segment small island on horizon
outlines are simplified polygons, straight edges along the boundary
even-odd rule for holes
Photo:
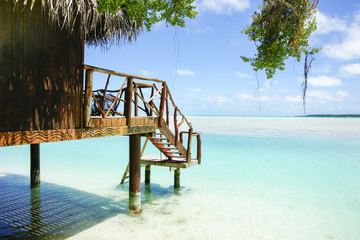
[[[345,117],[350,118],[348,117],[355,118],[359,118],[360,116],[360,114],[311,114],[307,115],[304,115],[304,117],[328,117],[341,118]]]

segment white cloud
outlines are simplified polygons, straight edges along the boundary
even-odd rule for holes
[[[213,96],[209,96],[208,99],[207,97],[208,101],[212,102],[223,103],[230,103],[234,102],[233,99],[230,98],[226,96],[216,95],[211,95]]]
[[[336,101],[342,101],[347,97],[351,95],[348,92],[340,90],[335,93],[335,96],[333,96],[326,91],[316,90],[311,90],[307,91],[307,97],[316,102]]]
[[[142,75],[148,76],[152,76],[155,75],[151,72],[146,70],[141,70],[140,73]]]
[[[189,89],[189,91],[194,92],[199,92],[203,91],[199,88],[191,88],[193,89]]]
[[[246,93],[239,93],[237,94],[236,95],[237,99],[242,100],[250,100],[254,99],[254,96],[250,94]]]
[[[297,102],[302,102],[303,100],[301,96],[286,96],[285,99],[286,102],[294,102],[299,103]]]
[[[237,72],[235,72],[235,75],[240,78],[251,78],[251,76],[245,73]]]
[[[308,84],[315,87],[326,87],[337,86],[342,85],[342,81],[341,80],[336,78],[323,75],[316,77],[310,77],[308,80]]]
[[[348,92],[340,90],[341,91],[337,91],[336,94],[337,99],[341,100],[351,95],[348,93]]]
[[[316,34],[327,34],[333,32],[338,32],[345,31],[346,29],[346,21],[342,19],[340,19],[336,17],[331,17],[327,16],[321,12],[319,11],[318,10],[316,15],[317,25],[317,30],[313,33]]]
[[[177,69],[177,74],[187,76],[194,76],[195,74],[195,72],[191,70],[185,69]]]
[[[331,95],[326,91],[318,90],[308,90],[307,93],[307,97],[310,98],[315,98],[323,100],[331,100],[333,99]]]
[[[328,57],[341,60],[346,61],[352,60],[360,58],[360,19],[357,15],[359,14],[356,13],[353,18],[352,22],[342,20],[335,18],[331,18],[324,16],[325,20],[321,20],[319,27],[319,33],[327,34],[331,32],[336,30],[343,33],[339,36],[341,40],[337,39],[331,43],[324,45],[323,50],[324,54]],[[321,23],[326,21],[328,19],[328,23]],[[322,19],[322,17],[319,18]]]
[[[204,12],[208,11],[209,12],[213,12],[217,14],[230,14],[233,12],[240,12],[245,10],[249,8],[250,6],[250,1],[248,0],[197,0],[197,10],[200,12]]]
[[[340,70],[340,75],[344,76],[355,75],[360,75],[360,64],[356,63],[354,64],[350,64],[341,66],[339,70]]]

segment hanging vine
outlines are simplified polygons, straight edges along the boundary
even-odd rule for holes
[[[259,11],[254,13],[251,25],[244,28],[242,32],[248,35],[248,39],[255,42],[257,52],[254,57],[249,58],[241,55],[242,61],[251,63],[254,71],[264,70],[268,79],[273,78],[277,70],[285,70],[285,60],[291,57],[295,57],[299,63],[304,53],[305,57],[303,93],[304,108],[305,106],[307,83],[307,75],[312,63],[308,61],[308,57],[313,55],[319,52],[320,48],[310,48],[309,43],[309,38],[312,32],[316,30],[316,22],[315,15],[319,0],[263,0],[263,4],[259,6]]]

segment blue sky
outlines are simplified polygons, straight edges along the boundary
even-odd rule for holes
[[[252,15],[261,1],[239,0],[197,0],[198,16],[192,20],[188,20],[186,28],[166,27],[166,23],[159,23],[150,31],[139,35],[136,42],[111,47],[106,51],[100,48],[85,48],[85,63],[91,65],[132,74],[159,78],[167,81],[176,103],[185,115],[228,115],[251,116],[290,116],[303,114],[301,81],[303,64],[291,58],[286,63],[286,70],[278,72],[272,80],[267,80],[263,72],[255,73],[249,64],[241,62],[240,55],[251,56],[256,53],[254,45],[241,31],[246,24],[250,24]],[[307,114],[323,114],[360,113],[360,2],[347,0],[340,1],[330,0],[320,0],[317,17],[318,29],[311,39],[311,46],[323,48],[317,56],[310,73],[306,111]],[[257,78],[260,84],[260,89],[257,93]]]

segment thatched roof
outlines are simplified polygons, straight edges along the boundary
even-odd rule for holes
[[[43,12],[51,24],[58,24],[60,28],[65,28],[71,33],[78,30],[74,30],[75,22],[79,20],[80,28],[85,34],[85,42],[90,45],[108,46],[117,43],[135,40],[137,35],[141,30],[141,26],[137,26],[135,20],[130,20],[128,15],[124,11],[120,10],[115,14],[111,14],[107,11],[103,11],[101,14],[96,10],[97,6],[96,0],[13,0],[15,4],[30,5],[31,10],[37,1],[41,1]]]

